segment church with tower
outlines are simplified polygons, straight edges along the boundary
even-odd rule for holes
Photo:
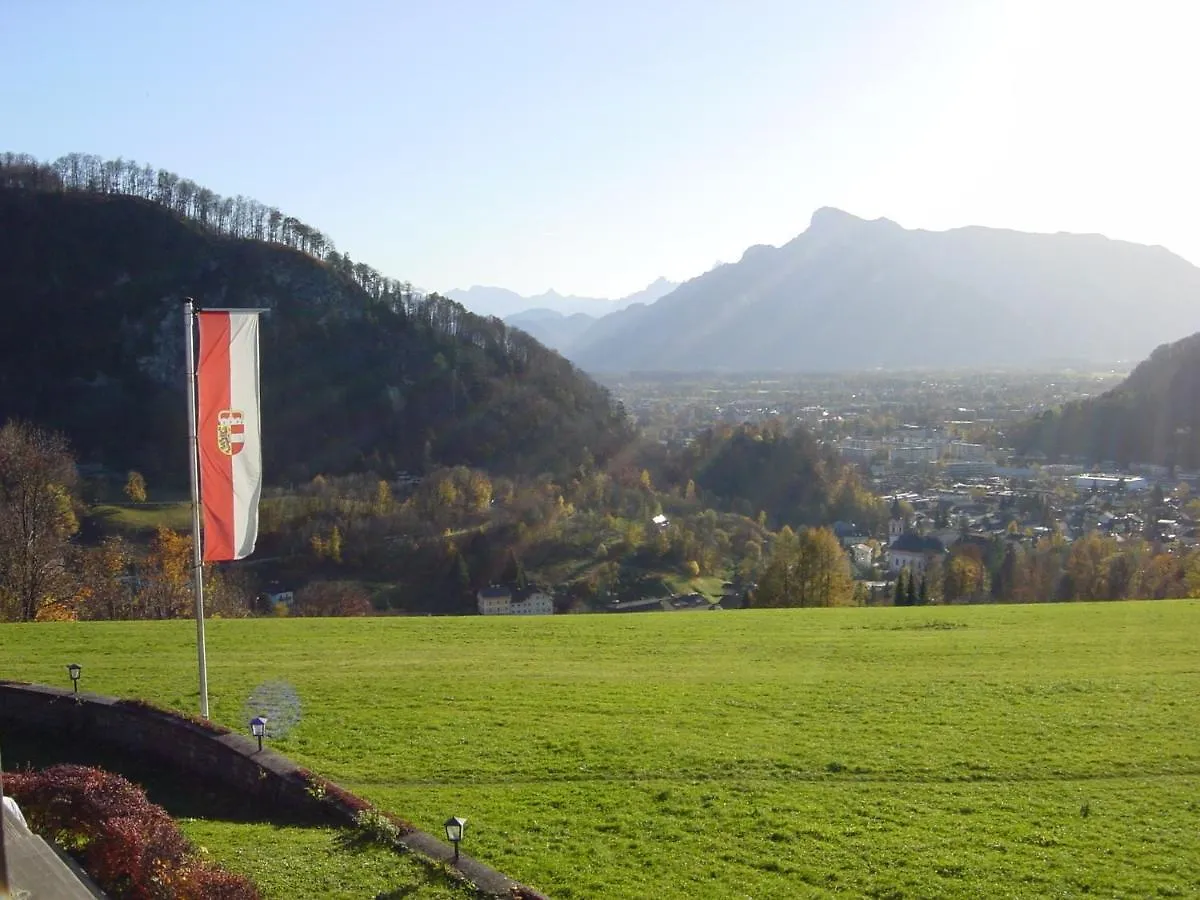
[[[910,574],[921,578],[934,559],[942,558],[948,552],[939,538],[921,533],[911,517],[906,514],[898,499],[893,499],[889,518],[887,559],[889,575],[895,576],[907,569]]]

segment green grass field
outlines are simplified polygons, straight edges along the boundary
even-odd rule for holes
[[[160,524],[177,531],[191,532],[191,508],[190,501],[169,502],[148,502],[143,504],[125,503],[96,504],[88,513],[109,528],[129,534],[152,533]]]
[[[713,576],[706,576],[691,578],[686,576],[672,575],[663,579],[674,592],[682,594],[693,593],[700,593],[715,601],[720,600],[723,594],[722,586],[725,582],[724,578]]]
[[[1200,605],[1195,600],[1138,603],[726,612],[537,618],[425,618],[216,621],[208,626],[213,717],[238,728],[246,695],[260,681],[287,679],[304,699],[304,720],[277,749],[432,832],[451,813],[469,818],[465,851],[557,898],[783,898],[832,895],[886,897],[1196,896],[1200,890]],[[68,684],[64,664],[75,659],[84,665],[83,688],[195,710],[194,627],[188,622],[0,625],[0,677]],[[215,856],[238,869],[238,826],[206,821],[188,827]],[[271,896],[299,896],[277,872]],[[301,856],[319,856],[320,833],[306,838]]]

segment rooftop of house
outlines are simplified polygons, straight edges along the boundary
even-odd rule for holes
[[[946,552],[946,548],[939,538],[920,535],[913,532],[907,532],[898,537],[889,548],[893,551],[915,553],[938,554]]]

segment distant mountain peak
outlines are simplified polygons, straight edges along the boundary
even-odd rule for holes
[[[562,293],[551,287],[543,293],[531,296],[524,296],[504,288],[475,285],[466,290],[456,289],[447,292],[446,296],[461,303],[470,310],[480,314],[507,317],[532,309],[553,309],[565,315],[583,312],[596,318],[638,302],[651,303],[673,290],[678,284],[660,276],[647,287],[628,296],[616,299],[586,297]]]
[[[749,246],[744,252],[741,258],[741,263],[750,259],[762,257],[775,252],[778,248],[771,245],[763,244]]]
[[[877,368],[1036,365],[1068,355],[1097,361],[1136,358],[1181,331],[1200,329],[1200,270],[1173,255],[1134,244],[1068,235],[1043,235],[976,227],[934,231],[904,228],[885,218],[869,220],[826,206],[813,213],[809,229],[781,246],[751,246],[739,260],[691,280],[661,301],[601,320],[565,352],[585,371],[692,371],[714,367],[730,371],[828,371]]]
[[[864,224],[866,220],[837,208],[825,206],[818,209],[812,214],[810,228],[819,228],[831,225]]]
[[[821,207],[813,213],[810,223],[809,231],[818,233],[841,232],[860,229],[866,226],[881,226],[902,230],[898,224],[886,218],[867,220],[834,207]]]

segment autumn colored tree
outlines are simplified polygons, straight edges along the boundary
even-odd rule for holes
[[[334,562],[339,564],[343,562],[343,540],[340,528],[336,524],[331,532],[327,547],[328,556]]]
[[[146,502],[147,498],[147,487],[144,477],[138,471],[130,471],[124,488],[124,492],[131,502],[140,504]]]
[[[953,553],[946,567],[943,582],[943,591],[946,601],[951,601],[977,598],[987,587],[987,572],[977,554],[965,553]]]
[[[135,599],[144,618],[164,619],[191,615],[194,603],[192,584],[192,554],[191,537],[174,531],[166,526],[158,525],[141,573],[141,587]]]
[[[33,621],[41,605],[48,601],[62,602],[75,595],[76,581],[69,562],[74,552],[69,541],[78,529],[75,464],[63,437],[20,422],[9,422],[0,428],[0,619]]]
[[[314,557],[318,560],[324,558],[327,554],[327,541],[318,534],[313,534],[309,539],[309,547]]]
[[[395,505],[392,491],[390,486],[387,481],[380,479],[377,484],[374,505],[374,513],[378,516],[386,516],[392,513]]]
[[[311,583],[296,591],[292,611],[294,615],[305,616],[362,616],[371,614],[372,610],[370,599],[362,588],[355,583],[344,581],[323,581]]]
[[[136,618],[138,611],[133,581],[128,572],[133,559],[129,547],[119,535],[105,538],[99,546],[84,554],[82,564],[82,584],[79,595],[78,618],[109,620]]]
[[[776,538],[769,561],[756,593],[756,604],[769,607],[830,606],[850,605],[853,601],[854,587],[848,558],[833,533],[827,529],[805,529],[798,535],[785,526]]]
[[[1065,569],[1070,581],[1072,596],[1068,599],[1083,600],[1094,600],[1107,599],[1109,583],[1109,559],[1113,552],[1115,546],[1111,540],[1096,533],[1092,532],[1072,543],[1066,559]]]
[[[493,485],[486,474],[477,470],[470,470],[466,480],[465,491],[468,507],[474,511],[482,511],[487,509],[493,499]]]
[[[841,606],[853,604],[854,585],[849,559],[837,538],[831,530],[826,528],[807,528],[800,533],[797,563],[797,573],[799,585],[799,606]]]

